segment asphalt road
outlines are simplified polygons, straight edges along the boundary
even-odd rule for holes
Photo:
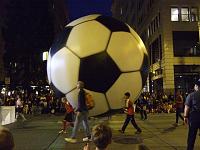
[[[143,132],[139,135],[134,134],[135,130],[129,123],[124,135],[118,132],[122,125],[125,117],[126,116],[122,114],[114,115],[110,118],[105,117],[103,118],[92,118],[90,121],[90,127],[102,122],[108,124],[112,128],[113,134],[112,144],[109,146],[109,150],[138,150],[140,146],[140,148],[144,150],[186,150],[187,133],[188,127],[183,125],[176,127],[172,124],[175,122],[175,114],[167,114],[163,113],[161,114],[150,114],[147,120],[144,121],[139,118],[139,114],[136,114],[136,121],[141,128]],[[80,140],[84,137],[84,130],[81,128],[77,135],[78,143],[74,144],[68,143],[64,141],[64,137],[69,137],[71,133],[71,127],[66,134],[58,134],[62,122],[63,116],[59,115],[58,116],[52,115],[41,115],[39,116],[27,116],[28,120],[24,124],[20,120],[16,123],[5,126],[10,129],[14,136],[15,144],[15,150],[78,150],[82,150],[85,143]],[[200,137],[197,135],[195,146],[195,150],[200,150]],[[94,146],[91,142],[90,144],[93,150]],[[182,124],[182,121],[179,123]]]

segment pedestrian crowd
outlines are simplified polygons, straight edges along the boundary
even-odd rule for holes
[[[46,113],[65,112],[65,116],[63,120],[63,125],[59,133],[66,133],[68,127],[73,127],[72,132],[70,137],[66,137],[64,141],[71,143],[76,143],[78,139],[76,139],[79,129],[81,123],[83,124],[83,128],[85,132],[85,137],[83,137],[83,141],[88,143],[84,146],[84,150],[90,150],[89,142],[93,141],[96,147],[96,150],[101,149],[107,149],[108,145],[111,144],[112,138],[112,132],[110,127],[102,124],[99,124],[90,131],[89,120],[88,122],[89,114],[89,108],[86,101],[86,92],[84,88],[84,82],[78,81],[77,85],[78,93],[78,103],[77,108],[73,108],[69,101],[68,101],[66,97],[62,97],[61,99],[56,98],[53,94],[49,93],[38,94],[30,93],[31,94],[16,92],[10,95],[0,95],[0,105],[11,106],[16,106],[16,112],[23,120],[27,120],[26,119],[23,114],[34,114],[35,112]],[[187,150],[193,150],[198,129],[200,128],[200,79],[194,85],[194,92],[188,94],[184,94],[178,89],[175,94],[171,94],[167,96],[165,93],[161,92],[151,94],[147,92],[142,93],[136,101],[130,100],[131,93],[128,92],[124,93],[124,100],[123,113],[127,114],[122,126],[119,130],[120,133],[124,134],[127,126],[130,122],[136,130],[135,134],[139,134],[143,131],[141,129],[137,124],[135,118],[135,114],[136,112],[140,113],[142,121],[148,119],[148,113],[175,113],[175,124],[173,125],[179,126],[179,118],[183,121],[183,125],[188,125],[189,129],[188,131]],[[5,147],[9,144],[12,150],[14,146],[14,141],[12,135],[9,130],[0,127],[0,143],[6,142],[0,145]],[[5,141],[4,137],[8,138],[11,142],[9,143]],[[184,116],[181,115],[184,109]]]

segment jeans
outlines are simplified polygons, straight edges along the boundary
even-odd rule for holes
[[[189,117],[189,129],[187,143],[187,150],[193,150],[194,148],[194,146],[196,138],[197,132],[200,127],[200,119],[199,121],[200,112],[196,113],[196,112],[192,113],[191,113]]]
[[[147,114],[146,110],[141,109],[140,112],[141,117],[142,121],[143,119],[147,119]]]
[[[183,108],[176,108],[176,123],[178,123],[179,117],[183,120],[184,120],[183,116],[181,115],[182,109]]]
[[[81,122],[83,123],[84,131],[85,129],[86,136],[90,138],[91,135],[90,132],[88,120],[88,112],[86,111],[82,111],[84,112],[79,112],[77,113],[74,125],[74,129],[73,127],[71,138],[76,138],[76,135],[79,128]]]

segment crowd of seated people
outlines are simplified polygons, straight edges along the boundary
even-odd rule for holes
[[[23,113],[26,114],[46,114],[51,113],[53,114],[57,112],[61,112],[64,111],[64,106],[62,106],[61,100],[60,98],[56,98],[52,93],[28,93],[30,94],[19,92],[20,91],[16,91],[12,93],[14,94],[4,95],[6,94],[0,94],[0,106],[16,106],[17,97],[19,97],[21,100],[23,107]]]
[[[174,113],[176,110],[176,103],[175,96],[173,94],[169,94],[168,97],[165,93],[161,92],[155,93],[143,92],[135,103],[136,107],[136,112],[139,112],[141,108],[142,109],[144,108],[149,113]],[[183,95],[182,95],[185,101],[186,94],[185,94]]]
[[[46,92],[47,93],[29,93],[16,91],[12,93],[14,94],[5,95],[0,93],[0,106],[4,105],[5,106],[15,106],[16,104],[17,95],[19,95],[23,104],[23,113],[26,114],[46,114],[50,113],[63,112],[65,111],[64,106],[62,106],[61,100],[60,98],[56,98],[54,94]],[[139,98],[139,99],[135,101],[136,108],[136,112],[140,111],[141,107],[145,109],[147,113],[163,113],[161,112],[167,113],[171,113],[175,112],[175,99],[173,94],[166,95],[166,94],[162,92],[152,93],[147,92],[143,92]],[[184,93],[183,98],[187,97]]]

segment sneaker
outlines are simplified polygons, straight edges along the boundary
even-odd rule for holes
[[[84,137],[86,138],[83,138],[83,142],[91,142],[92,140],[92,139],[88,137]]]
[[[64,133],[65,135],[67,132],[63,130],[60,130],[59,133],[60,134]]]
[[[76,143],[77,141],[77,139],[73,138],[65,138],[64,140],[67,142],[72,143]]]
[[[59,133],[59,134],[64,133],[64,130],[60,130]]]
[[[122,130],[117,130],[121,133],[124,134],[124,131]]]
[[[135,134],[139,134],[143,131],[136,131]]]

